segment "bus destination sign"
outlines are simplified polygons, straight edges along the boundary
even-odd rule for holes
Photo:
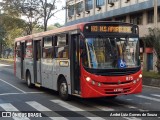
[[[89,25],[88,27],[88,24],[85,28],[87,33],[88,32],[96,32],[100,33],[98,32],[109,33],[132,33],[132,27],[130,26],[119,26],[105,25]]]

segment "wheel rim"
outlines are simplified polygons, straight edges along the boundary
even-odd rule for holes
[[[66,95],[67,93],[67,87],[66,83],[61,83],[60,87],[60,91],[62,95]]]

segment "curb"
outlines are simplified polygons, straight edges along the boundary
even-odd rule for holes
[[[147,78],[143,78],[143,85],[151,86],[158,87],[160,88],[160,79]]]

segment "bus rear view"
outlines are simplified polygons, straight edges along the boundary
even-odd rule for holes
[[[119,95],[123,95],[139,93],[142,91],[142,74],[140,62],[139,57],[139,36],[138,32],[139,32],[138,26],[132,24],[112,22],[98,22],[96,23],[88,23],[83,26],[83,39],[81,39],[81,78],[80,76],[81,82],[81,95],[86,98],[91,97],[102,97],[106,96],[115,97]]]

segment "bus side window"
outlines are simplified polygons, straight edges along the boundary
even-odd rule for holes
[[[54,52],[53,45],[53,41],[51,36],[46,37],[44,38],[43,47],[43,58],[47,58],[51,59],[52,58],[53,59]]]
[[[62,35],[58,35],[57,38],[57,46],[55,48],[56,58],[68,58],[69,57],[68,53],[69,53],[68,38],[68,35],[66,34],[60,34]]]

